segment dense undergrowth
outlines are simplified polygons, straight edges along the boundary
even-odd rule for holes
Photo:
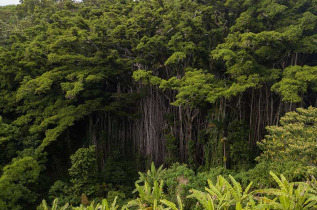
[[[82,196],[82,204],[78,207],[71,206],[67,203],[61,207],[59,205],[59,200],[55,199],[53,202],[52,210],[63,209],[83,209],[92,210],[96,209],[105,210],[126,209],[150,209],[157,210],[170,209],[174,210],[193,209],[218,210],[234,209],[238,210],[257,209],[296,209],[300,210],[317,208],[317,183],[315,179],[305,182],[290,182],[282,175],[278,176],[271,171],[270,174],[274,180],[277,187],[257,189],[253,185],[253,181],[245,187],[229,174],[227,179],[220,175],[217,178],[215,182],[211,181],[212,174],[204,174],[203,178],[197,178],[201,175],[187,177],[189,169],[186,166],[178,165],[163,171],[161,166],[157,171],[153,163],[151,169],[146,173],[140,173],[139,179],[135,185],[134,193],[138,193],[135,199],[118,202],[122,205],[122,209],[117,201],[119,197],[117,196],[113,199],[104,199],[99,203],[95,205],[95,201],[89,202],[85,195]],[[40,210],[45,210],[49,209],[45,200],[42,203],[37,209]],[[171,171],[176,172],[182,171],[186,173],[180,175],[173,173],[173,177],[168,175]],[[203,185],[202,183],[206,183],[206,178],[208,185],[202,191]],[[167,183],[171,182],[175,182],[176,186]],[[111,200],[111,204],[107,203]]]

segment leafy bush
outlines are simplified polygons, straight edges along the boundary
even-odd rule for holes
[[[74,194],[79,195],[83,194],[83,193],[87,195],[93,195],[96,191],[96,183],[98,183],[98,171],[96,158],[95,153],[95,146],[91,146],[88,148],[81,148],[74,154],[70,157],[72,165],[70,169],[69,168],[70,181],[73,187]]]
[[[278,163],[281,163],[285,161],[296,161],[302,163],[305,167],[314,166],[317,162],[317,147],[316,143],[317,133],[317,108],[310,107],[307,109],[299,108],[293,112],[286,113],[284,117],[281,118],[280,122],[281,126],[268,126],[267,129],[269,133],[264,140],[258,143],[259,147],[263,150],[262,154],[256,159],[259,161],[267,160]]]
[[[269,174],[269,171],[274,171],[278,173],[283,173],[288,180],[295,181],[305,181],[310,175],[317,176],[317,169],[316,165],[317,161],[317,146],[316,142],[317,134],[317,108],[310,107],[307,109],[298,108],[296,111],[287,113],[280,120],[280,126],[272,126],[266,127],[269,133],[265,138],[265,139],[258,143],[259,147],[263,150],[262,154],[257,159],[258,163],[255,168],[248,171],[247,179],[254,181],[260,187],[277,185]]]
[[[119,191],[109,191],[107,194],[107,200],[109,203],[113,203],[116,198],[116,203],[121,206],[123,206],[123,204],[124,204],[126,200],[126,196],[123,192]]]
[[[203,189],[206,183],[207,179],[203,176],[196,176],[195,172],[184,164],[175,163],[171,167],[166,170],[163,176],[164,183],[166,183],[166,190],[167,196],[172,202],[177,203],[178,201],[177,195],[178,196],[185,201],[183,203],[186,208],[190,208],[194,205],[192,201],[190,200],[184,200],[189,193],[189,190],[193,188],[199,189]]]
[[[4,167],[2,176],[0,178],[0,209],[4,210],[11,209],[22,209],[26,208],[29,202],[34,202],[36,199],[36,195],[33,190],[33,186],[36,182],[39,176],[41,168],[37,161],[32,157],[25,157],[23,158],[15,159],[12,164],[8,165]]]
[[[302,183],[292,183],[288,182],[286,178],[281,174],[280,178],[271,171],[270,174],[276,182],[280,189],[273,189],[275,188],[267,189],[261,189],[254,192],[258,193],[262,193],[276,195],[275,199],[269,200],[271,199],[265,198],[265,200],[271,207],[275,209],[292,210],[301,210],[310,209],[316,207],[317,201],[316,194],[310,194],[310,186],[306,183],[300,182]]]
[[[145,181],[142,186],[141,186],[136,183],[136,188],[134,192],[138,192],[138,198],[137,198],[133,200],[129,201],[125,208],[137,207],[137,209],[146,209],[151,208],[156,209],[160,200],[164,199],[165,197],[163,190],[163,186],[164,184],[162,180],[159,184],[156,180],[155,182],[154,180],[153,187],[148,183]]]
[[[153,162],[151,164],[151,168],[146,172],[148,173],[143,173],[139,172],[139,179],[135,182],[138,183],[147,183],[151,186],[153,187],[155,182],[156,181],[160,181],[162,180],[165,173],[165,169],[163,169],[163,165],[161,166],[157,169],[156,168]]]
[[[60,201],[69,202],[73,204],[77,204],[80,203],[81,195],[86,195],[92,198],[98,197],[97,195],[101,194],[101,186],[99,183],[99,177],[96,158],[95,155],[95,146],[91,146],[88,148],[81,148],[74,153],[71,157],[71,161],[72,165],[69,171],[69,176],[70,178],[68,182],[64,182],[60,180],[56,181],[50,190],[50,197],[56,197],[60,198]]]
[[[203,209],[211,210],[220,209],[230,209],[233,207],[238,210],[247,209],[283,209],[287,210],[296,209],[309,209],[317,207],[317,198],[316,190],[308,184],[303,182],[297,183],[290,183],[282,174],[279,179],[273,172],[269,173],[279,186],[279,189],[274,188],[251,191],[252,181],[244,190],[240,183],[235,180],[232,176],[229,176],[231,183],[227,181],[223,176],[219,176],[215,185],[212,181],[208,180],[208,187],[205,188],[205,192],[193,189],[191,190],[192,194],[187,197],[190,198],[195,198],[203,207]],[[269,197],[264,197],[263,194],[269,194]],[[272,194],[274,197],[270,198]]]

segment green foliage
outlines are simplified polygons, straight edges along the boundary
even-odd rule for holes
[[[232,167],[230,167],[234,169],[243,168],[243,164],[247,166],[251,161],[252,163],[252,156],[250,147],[250,143],[248,141],[248,137],[249,131],[246,125],[244,124],[240,121],[233,121],[229,123],[228,130],[227,141],[229,145],[230,157],[228,161]]]
[[[304,66],[303,67],[299,66],[291,66],[284,69],[283,76],[282,80],[280,82],[276,83],[272,86],[272,90],[279,92],[283,96],[283,100],[293,102],[299,102],[302,100],[300,95],[307,92],[307,91],[312,90],[314,91],[317,90],[317,69],[316,67]]]
[[[218,176],[222,176],[226,179],[229,179],[229,175],[231,175],[235,177],[237,172],[236,172],[233,170],[228,169],[219,166],[219,167],[210,168],[208,171],[203,171],[197,174],[204,177],[206,184],[207,182],[207,180],[212,180],[210,181],[216,182],[218,177]]]
[[[270,171],[271,178],[277,183],[278,188],[268,188],[260,189],[253,187],[252,181],[244,187],[232,176],[228,174],[226,179],[219,174],[215,182],[208,179],[208,185],[204,191],[197,189],[198,185],[194,186],[188,193],[186,197],[178,192],[175,202],[171,201],[173,194],[165,194],[163,179],[159,183],[156,179],[151,187],[147,181],[142,181],[142,185],[139,185],[139,182],[135,184],[136,188],[137,198],[129,201],[122,209],[171,209],[175,210],[192,209],[208,209],[212,210],[219,209],[294,209],[307,209],[316,208],[317,202],[316,196],[317,194],[315,178],[308,182],[290,182],[282,175],[279,177]],[[110,208],[106,199],[103,200],[101,204],[94,205],[94,201],[86,206],[82,205],[79,207],[72,207],[72,209],[116,209],[120,208],[116,204],[117,197],[115,197]],[[177,172],[185,172],[184,175],[188,174],[185,170],[186,166],[176,166]],[[38,209],[48,209],[46,202],[44,200]],[[200,175],[191,174],[192,181],[199,179]],[[175,187],[172,183],[166,185],[168,191]],[[53,208],[58,209],[58,201],[54,199]],[[175,172],[175,168],[166,169],[165,173],[171,172]],[[200,184],[204,183],[202,187],[205,186],[205,182],[198,180]],[[67,203],[62,209],[68,207]],[[166,179],[171,182],[174,179]],[[182,184],[190,184],[190,182]]]
[[[316,169],[315,165],[317,160],[315,155],[316,153],[316,147],[315,140],[317,136],[316,130],[317,108],[310,107],[307,109],[298,108],[296,111],[287,113],[280,121],[281,126],[272,126],[266,127],[269,133],[263,141],[258,143],[263,152],[257,159],[259,161],[269,161],[275,164],[284,165],[289,162],[298,162],[297,166],[295,167],[297,176],[307,177],[307,174],[316,174]],[[290,167],[286,167],[284,172],[288,170],[292,170]]]
[[[140,175],[139,180],[136,181],[136,188],[133,193],[138,193],[138,198],[127,203],[126,207],[136,207],[136,205],[138,209],[145,209],[149,207],[160,209],[165,209],[164,205],[172,209],[182,209],[186,207],[190,208],[192,204],[190,200],[183,201],[187,194],[188,194],[188,190],[192,187],[201,185],[202,187],[205,182],[201,182],[202,180],[195,177],[195,173],[185,165],[173,164],[170,168],[166,169],[162,169],[163,165],[157,169],[155,167],[153,162],[150,169],[145,173],[139,173]],[[141,183],[144,185],[139,185]]]
[[[178,94],[176,96],[176,100],[171,104],[176,106],[183,105],[190,105],[191,107],[200,106],[201,103],[208,102],[213,103],[221,96],[221,92],[226,88],[221,87],[224,83],[216,81],[213,75],[208,73],[207,74],[201,69],[195,69],[187,68],[184,76],[180,79],[173,77],[168,80],[163,80],[157,77],[152,75],[149,71],[145,72],[146,71],[138,70],[133,76],[137,81],[140,80],[147,85],[146,81],[150,81],[150,84],[157,85],[159,84],[159,87],[165,90],[168,89],[173,89],[178,91]]]
[[[150,169],[145,173],[143,173],[139,172],[139,179],[135,182],[138,183],[146,183],[150,186],[154,186],[155,181],[161,181],[163,178],[164,172],[165,174],[165,169],[163,169],[163,165],[161,165],[157,170],[153,162],[152,161]]]
[[[295,111],[286,113],[280,120],[280,126],[267,126],[268,133],[265,138],[265,139],[257,143],[262,150],[262,154],[255,159],[259,162],[254,168],[236,175],[235,177],[239,177],[244,184],[250,180],[254,182],[256,186],[261,188],[275,185],[276,183],[274,179],[270,176],[269,171],[274,171],[277,173],[283,174],[289,181],[303,181],[312,175],[316,176],[317,173],[315,163],[315,142],[316,134],[315,129],[316,108],[310,107],[307,109],[299,108]]]
[[[217,121],[213,121],[209,123],[207,128],[200,131],[199,138],[199,142],[203,144],[204,146],[204,157],[206,162],[204,166],[205,170],[209,170],[211,168],[223,167],[223,156],[224,158],[223,149],[223,143],[221,140],[224,136],[224,127],[222,122]]]
[[[179,156],[178,154],[179,152],[178,147],[178,143],[177,138],[169,134],[167,134],[165,135],[166,143],[166,149],[168,154],[165,158],[164,161],[165,163],[170,165],[175,162],[177,162]]]
[[[51,208],[48,206],[45,200],[42,201],[41,205],[37,207],[37,210],[50,210],[48,209],[55,210],[64,210],[68,209],[79,210],[117,210],[119,207],[120,206],[116,205],[116,197],[113,202],[109,205],[107,199],[103,199],[101,203],[97,203],[96,206],[93,201],[89,206],[85,207],[86,206],[81,205],[78,207],[70,207],[69,204],[65,204],[64,206],[60,207],[59,208],[59,203],[58,199],[56,199],[54,200]]]
[[[150,207],[156,209],[160,200],[165,198],[165,196],[163,192],[163,186],[164,184],[162,180],[159,184],[158,181],[154,181],[153,186],[153,187],[150,185],[145,181],[142,186],[141,186],[136,183],[136,188],[134,192],[138,192],[138,198],[134,200],[129,201],[127,205],[125,207],[127,208],[136,206],[139,209],[146,209]]]
[[[95,146],[91,146],[88,148],[80,148],[80,149],[76,151],[76,153],[71,156],[71,161],[72,165],[70,169],[69,168],[70,181],[73,186],[73,193],[77,195],[85,194],[87,195],[91,195],[96,191],[95,187],[96,189],[95,183],[97,182],[98,178],[98,171],[95,153]]]
[[[3,119],[0,115],[0,174],[1,172],[3,167],[7,164],[8,164],[8,160],[11,160],[16,154],[16,149],[19,138],[19,132],[18,128],[12,125],[3,122]]]
[[[302,164],[296,161],[285,161],[278,163],[270,161],[260,161],[255,167],[245,172],[243,172],[243,176],[241,177],[241,181],[244,183],[250,180],[254,182],[254,185],[260,188],[272,186],[276,185],[274,178],[273,180],[268,171],[273,170],[277,172],[275,173],[283,173],[287,179],[292,180],[298,181],[301,180],[305,180],[308,176],[312,174],[312,171],[307,171],[307,168]]]
[[[15,137],[17,136],[18,130],[18,129],[13,126],[9,124],[7,124],[3,122],[3,119],[0,115],[0,144],[2,144],[6,143],[6,142],[11,140]]]
[[[69,204],[68,203],[63,206],[59,208],[59,201],[57,198],[55,199],[54,200],[51,208],[48,207],[50,206],[48,206],[46,201],[44,199],[41,204],[41,206],[40,204],[37,208],[37,210],[50,210],[48,209],[55,210],[66,210],[69,206]]]
[[[107,200],[105,199],[102,200],[101,204],[99,203],[95,205],[94,206],[94,202],[92,202],[89,206],[85,207],[82,205],[79,207],[75,207],[72,209],[77,210],[94,210],[98,209],[103,210],[116,210],[120,207],[117,205],[116,204],[116,197],[113,202],[109,205]]]
[[[33,190],[36,183],[38,179],[40,172],[40,167],[38,163],[34,158],[30,157],[26,157],[18,159],[14,159],[12,163],[3,168],[3,173],[0,178],[0,208],[5,210],[8,209],[23,209],[27,207],[31,201],[33,203],[36,199],[36,195]]]
[[[57,180],[50,188],[49,193],[49,197],[51,200],[55,200],[53,199],[58,198],[59,202],[62,203],[66,204],[67,203],[72,199],[71,196],[67,196],[67,195],[69,192],[70,185],[69,184],[64,182],[60,180]]]
[[[309,209],[315,207],[316,205],[315,195],[309,194],[309,185],[306,184],[308,183],[291,183],[287,181],[285,177],[281,174],[280,178],[272,172],[270,172],[270,174],[274,179],[278,185],[280,189],[266,189],[258,190],[255,192],[260,193],[272,194],[278,197],[278,203],[274,200],[269,200],[268,204],[273,208],[276,209]],[[295,185],[297,185],[296,187],[295,189]]]
[[[174,210],[183,210],[184,208],[182,200],[179,195],[178,197],[177,195],[177,206],[176,204],[165,199],[160,201],[162,202],[161,203],[165,205],[171,209]]]
[[[196,198],[203,207],[205,209],[211,210],[218,209],[230,209],[232,206],[236,209],[308,209],[316,206],[316,198],[314,194],[309,194],[310,190],[310,186],[306,183],[302,182],[298,183],[289,183],[282,174],[280,179],[273,172],[269,172],[278,185],[280,189],[261,189],[250,192],[252,182],[244,189],[242,188],[240,183],[235,180],[232,176],[229,176],[231,183],[221,176],[218,176],[217,181],[214,185],[213,181],[208,180],[208,187],[205,188],[206,192],[193,189],[191,190],[192,194],[187,198]],[[263,196],[263,194],[268,194],[276,196],[275,198],[271,199]]]
[[[119,206],[123,206],[126,200],[126,195],[123,193],[119,191],[109,191],[107,194],[107,200],[109,203],[113,203],[115,200],[116,198],[116,202]]]
[[[219,209],[228,209],[233,206],[237,209],[242,209],[246,208],[251,205],[249,202],[250,197],[252,197],[252,192],[248,192],[253,184],[251,183],[243,190],[240,184],[231,176],[229,176],[232,183],[232,185],[224,178],[222,176],[218,176],[216,184],[213,184],[212,181],[208,180],[208,186],[210,187],[204,189],[208,192],[206,193],[196,190],[191,190],[192,194],[187,198],[195,198],[203,205],[204,209],[210,209],[208,210]],[[253,202],[252,198],[251,199]]]
[[[141,115],[139,107],[139,95],[153,97],[143,93],[143,88],[160,88],[159,94],[164,98],[158,106],[164,105],[173,116],[171,122],[164,124],[166,139],[161,148],[151,148],[151,150],[163,151],[162,156],[168,153],[164,163],[180,160],[195,168],[202,164],[208,172],[198,174],[183,165],[174,165],[168,170],[151,168],[148,174],[140,174],[140,182],[144,182],[144,186],[138,186],[140,206],[142,202],[153,208],[194,208],[194,202],[185,200],[190,188],[201,190],[207,177],[214,177],[219,174],[232,172],[222,168],[210,169],[222,165],[238,170],[249,166],[257,152],[255,144],[263,135],[264,126],[276,123],[281,114],[295,106],[307,106],[315,103],[317,87],[316,70],[317,7],[316,0],[240,0],[214,1],[160,0],[156,1],[106,0],[63,1],[45,0],[23,0],[18,6],[0,7],[0,116],[0,209],[30,208],[47,193],[45,188],[36,184],[48,185],[58,178],[49,176],[50,171],[64,167],[46,164],[46,154],[56,151],[54,141],[61,141],[79,124],[83,135],[76,141],[70,137],[66,142],[70,148],[78,148],[83,142],[88,118],[98,113],[133,117]],[[274,180],[267,174],[270,169],[283,174],[290,180],[304,180],[310,175],[316,175],[316,112],[314,107],[287,114],[281,121],[281,126],[268,127],[269,134],[259,145],[264,152],[258,159],[259,163],[254,169],[237,174],[244,184],[256,179],[255,186],[274,185]],[[113,139],[95,143],[100,148],[106,147],[112,152],[104,151],[96,153],[92,147],[78,150],[71,158],[72,165],[68,172],[69,177],[61,177],[51,188],[50,194],[64,202],[78,203],[82,192],[91,199],[108,194],[110,201],[116,193],[123,199],[134,183],[136,171],[131,160],[117,160],[112,150],[120,144]],[[232,201],[236,208],[256,204],[250,199],[248,205],[240,199],[243,194],[229,192],[238,199]],[[125,139],[124,149],[140,153],[131,139]],[[203,202],[211,208],[219,204],[208,197]],[[126,126],[122,136],[128,130],[139,129],[132,126]],[[140,134],[137,144],[148,139]],[[97,123],[93,127],[99,131],[105,129]],[[103,175],[99,174],[97,165],[104,167]],[[231,178],[231,187],[240,187]],[[162,179],[166,185],[161,184]]]
[[[166,192],[168,200],[178,204],[178,200],[181,199],[183,200],[182,204],[185,208],[189,208],[189,209],[194,207],[194,203],[190,200],[185,200],[186,196],[189,195],[189,190],[193,188],[198,189],[203,189],[206,183],[207,178],[203,175],[201,174],[197,174],[185,164],[180,165],[182,164],[175,163],[166,170],[163,176],[164,183],[166,184],[167,188]]]
[[[91,146],[88,148],[81,148],[75,152],[71,157],[71,162],[72,164],[69,170],[69,182],[64,182],[60,180],[56,181],[50,190],[50,198],[59,197],[63,203],[69,202],[75,204],[79,204],[80,200],[82,194],[89,196],[90,198],[94,198],[101,192],[101,186],[97,184],[100,182],[95,153],[95,146]]]
[[[134,187],[134,182],[138,179],[138,175],[136,167],[136,161],[138,160],[134,160],[128,159],[118,152],[114,151],[111,156],[108,157],[105,163],[104,169],[105,170],[101,171],[101,176],[107,190],[111,191],[116,190],[122,193],[129,194],[130,194]],[[118,195],[118,203],[119,203],[121,196]]]

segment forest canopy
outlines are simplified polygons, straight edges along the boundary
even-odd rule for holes
[[[46,200],[54,205],[96,205],[119,205],[131,209],[153,208],[186,209],[239,209],[280,209],[305,209],[316,208],[316,182],[313,177],[317,177],[317,0],[309,0],[85,0],[81,1],[63,0],[22,0],[20,5],[0,7],[0,209],[25,209],[48,208]],[[305,194],[300,200],[296,195]]]

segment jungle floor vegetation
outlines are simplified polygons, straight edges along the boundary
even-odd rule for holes
[[[317,0],[85,0],[81,1],[65,0],[22,0],[20,5],[0,7],[0,210],[42,209],[215,209],[316,209],[317,139]]]

